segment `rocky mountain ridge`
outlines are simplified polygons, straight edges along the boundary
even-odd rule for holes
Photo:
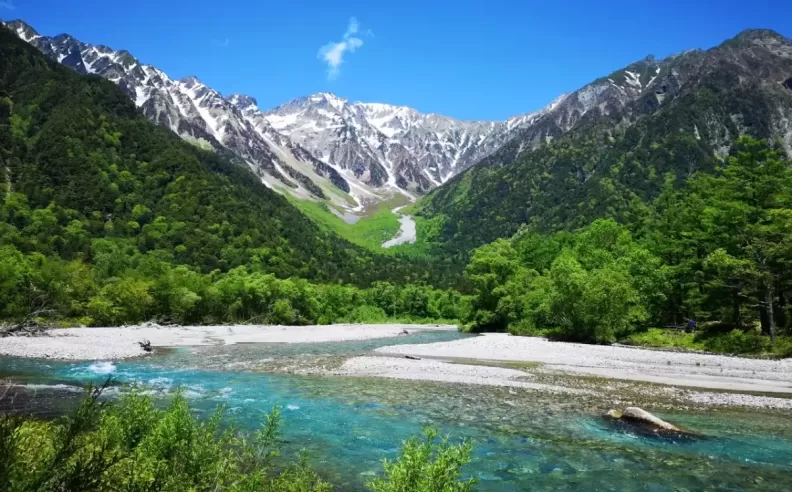
[[[466,255],[468,251],[501,237],[509,237],[525,226],[540,231],[574,230],[605,216],[627,223],[648,212],[662,191],[680,186],[697,173],[716,173],[726,162],[737,138],[746,134],[775,144],[792,156],[792,40],[767,30],[747,30],[711,49],[688,51],[659,60],[649,57],[595,81],[569,96],[477,165],[457,175],[421,200],[417,213],[435,222],[430,242],[443,245],[443,255]]]
[[[693,50],[658,61],[650,56],[560,97],[541,110],[502,121],[462,121],[436,114],[423,114],[412,108],[379,103],[353,102],[326,92],[298,98],[270,110],[261,110],[253,97],[239,93],[225,96],[192,76],[177,81],[152,65],[142,64],[130,52],[81,42],[66,34],[53,37],[42,36],[21,20],[6,23],[17,35],[57,61],[86,74],[98,74],[118,84],[147,117],[200,146],[224,152],[251,167],[268,186],[301,198],[325,201],[342,208],[353,209],[399,192],[415,199],[475,165],[503,166],[515,161],[517,157],[599,117],[619,114],[626,126],[643,112],[655,111],[675,96],[696,72],[702,50]],[[768,36],[744,35],[744,43],[764,43]]]
[[[525,115],[502,122],[468,122],[434,114],[423,114],[411,108],[375,103],[353,103],[329,93],[320,93],[294,100],[268,111],[261,111],[254,97],[241,94],[223,95],[193,76],[175,80],[155,66],[142,63],[127,51],[82,42],[65,33],[52,37],[41,35],[25,22],[19,20],[3,23],[22,39],[38,48],[49,57],[84,74],[96,74],[115,82],[150,119],[200,146],[227,153],[250,166],[270,187],[289,192],[298,197],[329,201],[341,207],[350,208],[400,192],[414,198],[426,192],[500,148],[516,130],[530,124],[541,112]]]

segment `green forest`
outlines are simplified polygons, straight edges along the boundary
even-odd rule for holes
[[[465,272],[474,289],[469,320],[472,330],[507,330],[516,334],[545,334],[575,341],[608,343],[625,338],[646,327],[683,327],[688,320],[703,320],[705,347],[715,351],[750,353],[774,350],[780,356],[792,356],[789,301],[792,252],[792,170],[784,152],[750,136],[738,139],[731,157],[712,174],[698,173],[679,188],[674,187],[674,177],[670,175],[660,195],[637,221],[623,226],[612,219],[596,219],[592,224],[572,232],[541,234],[527,226],[510,239],[501,239],[475,250]]]
[[[592,343],[665,343],[656,328],[678,328],[695,319],[703,329],[684,344],[720,352],[789,354],[790,307],[789,303],[792,178],[786,153],[770,141],[745,136],[732,143],[729,157],[719,159],[702,142],[663,130],[671,124],[697,125],[696,114],[712,113],[724,100],[751,106],[751,98],[739,88],[712,96],[725,74],[716,70],[701,86],[661,113],[646,115],[615,139],[609,137],[607,118],[597,119],[501,168],[485,161],[416,204],[420,241],[407,256],[348,243],[325,224],[317,225],[281,196],[265,187],[251,172],[214,153],[197,148],[146,120],[117,86],[97,76],[82,76],[54,63],[4,29],[0,31],[0,192],[0,319],[36,321],[57,325],[111,326],[152,320],[175,323],[325,324],[338,322],[433,321],[458,322],[465,330],[539,334]],[[569,178],[581,172],[593,175],[583,185]],[[578,199],[557,200],[568,187]],[[453,231],[447,224],[459,212]],[[492,204],[484,196],[508,202]],[[505,194],[490,186],[509,187]]]
[[[792,100],[783,90],[744,80],[729,63],[716,63],[660,109],[642,98],[619,112],[593,112],[567,133],[522,152],[509,147],[451,179],[407,209],[416,215],[419,242],[385,251],[379,245],[399,228],[389,202],[372,208],[358,226],[340,222],[326,206],[285,197],[266,187],[252,171],[219,152],[199,148],[149,121],[114,83],[94,75],[84,76],[49,59],[0,26],[0,336],[70,326],[117,326],[140,323],[325,325],[335,323],[456,323],[466,333],[499,332],[591,344],[626,344],[772,358],[792,357],[792,163],[781,142],[770,137],[771,99]],[[282,457],[281,415],[275,407],[254,433],[235,428],[222,407],[208,418],[199,418],[180,393],[167,403],[134,390],[118,398],[104,398],[104,388],[90,388],[73,413],[53,420],[0,414],[0,491],[125,490],[212,490],[293,492],[334,490],[302,457]],[[389,461],[364,485],[371,491],[465,492],[475,487],[459,471],[471,460],[472,442],[441,439],[435,429],[425,429],[425,435],[405,441],[397,460]],[[711,63],[700,52],[678,57],[678,66]],[[725,45],[719,49],[733,54],[744,45]]]
[[[664,86],[645,93],[621,107],[593,108],[568,131],[544,144],[518,151],[522,144],[519,137],[488,158],[434,190],[417,203],[415,212],[429,222],[425,240],[437,253],[466,263],[473,249],[498,239],[512,236],[525,224],[542,233],[577,230],[600,218],[611,218],[628,225],[640,223],[656,199],[670,184],[678,188],[697,173],[711,174],[724,163],[739,136],[745,134],[761,139],[773,140],[775,113],[792,109],[792,91],[776,81],[787,79],[792,71],[792,61],[739,36],[711,50],[686,52],[664,61],[663,69],[684,74],[686,82],[678,88]]]
[[[372,253],[318,226],[278,194],[266,188],[254,174],[214,153],[200,150],[146,120],[117,86],[97,76],[82,76],[51,61],[3,28],[0,35],[0,187],[0,317],[13,320],[34,313],[69,324],[112,325],[155,319],[197,323],[230,321],[304,323],[383,319],[387,317],[458,318],[446,301],[457,295],[429,287],[450,282],[431,261]]]

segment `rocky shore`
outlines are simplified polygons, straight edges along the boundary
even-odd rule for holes
[[[423,331],[457,330],[455,325],[356,324],[315,325],[309,326],[237,325],[215,326],[187,326],[179,327],[145,324],[137,326],[102,328],[75,328],[53,329],[40,336],[25,336],[0,338],[0,355],[35,358],[44,358],[78,360],[109,360],[135,357],[147,354],[138,342],[150,341],[153,347],[171,347],[245,343],[304,343],[349,341],[393,337],[400,335],[407,331],[411,333]]]

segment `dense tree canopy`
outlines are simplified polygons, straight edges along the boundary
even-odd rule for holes
[[[467,259],[471,250],[489,242],[515,234],[522,224],[531,224],[536,231],[551,232],[581,228],[599,218],[612,218],[625,224],[642,219],[667,184],[680,188],[695,173],[712,173],[727,154],[738,135],[747,134],[763,139],[786,134],[786,117],[792,110],[792,92],[780,85],[792,69],[792,58],[778,57],[750,42],[741,42],[740,46],[724,45],[704,54],[690,56],[692,66],[674,66],[690,75],[674,94],[662,94],[662,105],[653,90],[619,108],[592,108],[567,132],[535,147],[517,140],[481,163],[456,176],[421,200],[416,208],[419,214],[434,223],[426,240],[444,255]]]
[[[552,333],[575,341],[610,342],[646,326],[682,326],[690,318],[750,336],[756,326],[769,338],[789,333],[792,245],[792,170],[782,149],[747,136],[730,143],[727,158],[713,151],[707,123],[717,121],[733,135],[747,128],[757,135],[768,129],[762,89],[729,84],[733,76],[716,67],[670,104],[626,126],[616,125],[619,115],[593,115],[564,136],[525,154],[509,166],[482,165],[458,176],[419,205],[419,211],[429,218],[418,223],[435,258],[385,256],[360,248],[319,227],[258,180],[253,173],[218,154],[200,150],[146,120],[115,85],[98,77],[82,76],[49,60],[4,29],[0,31],[0,319],[21,319],[34,314],[88,325],[132,323],[154,318],[184,323],[247,322],[297,324],[394,319],[461,319],[473,330],[508,330],[514,333]],[[438,267],[467,263],[464,283],[453,269]],[[742,127],[736,127],[725,108],[743,115]],[[439,287],[463,285],[462,293]]]
[[[276,193],[265,187],[253,173],[218,154],[201,150],[148,121],[116,85],[97,76],[82,76],[48,59],[4,28],[0,27],[0,296],[0,317],[17,318],[41,309],[91,324],[117,324],[161,317],[191,322],[258,319],[264,321],[301,323],[349,319],[349,312],[331,312],[313,304],[324,295],[362,295],[353,287],[316,287],[305,282],[336,283],[365,287],[381,281],[418,282],[412,289],[428,297],[389,310],[388,316],[430,317],[427,282],[439,286],[448,278],[428,261],[375,254],[320,228]],[[348,308],[367,304],[361,301]]]
[[[718,329],[751,334],[758,325],[770,342],[776,334],[790,332],[790,264],[792,257],[792,169],[784,152],[748,136],[737,140],[731,156],[711,174],[699,172],[677,190],[671,174],[658,198],[638,218],[621,225],[612,219],[600,219],[572,233],[539,234],[528,225],[510,239],[499,239],[474,251],[465,273],[474,290],[469,311],[462,312],[473,330],[508,330],[514,333],[540,333],[551,329],[556,336],[583,341],[610,342],[644,326],[683,326],[691,318]],[[755,339],[748,339],[745,346],[756,347]]]
[[[319,228],[277,193],[267,189],[253,173],[217,154],[197,149],[166,130],[157,127],[140,114],[124,93],[111,82],[96,76],[82,76],[49,60],[5,29],[0,27],[0,186],[3,198],[0,222],[3,244],[12,245],[25,254],[34,253],[93,263],[93,239],[101,238],[114,243],[126,254],[134,250],[208,273],[248,264],[282,278],[294,276],[320,281],[343,281],[365,286],[375,280],[428,280],[440,282],[438,272],[428,264],[416,269],[415,262],[369,252]]]

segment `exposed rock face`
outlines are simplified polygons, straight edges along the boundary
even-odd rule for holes
[[[83,42],[65,34],[52,37],[40,35],[22,20],[4,23],[19,36],[51,58],[84,74],[96,74],[115,82],[150,119],[200,146],[231,154],[235,161],[247,164],[269,185],[288,190],[300,198],[308,196],[325,200],[330,187],[371,200],[397,190],[411,197],[425,193],[498,149],[522,128],[530,126],[544,111],[522,115],[501,122],[459,120],[436,114],[424,114],[408,107],[376,103],[351,102],[329,93],[319,93],[293,100],[269,111],[260,111],[255,98],[242,94],[223,95],[194,77],[175,80],[156,67],[142,63],[129,52]]]
[[[514,235],[523,224],[529,223],[534,231],[574,230],[605,216],[626,222],[638,200],[651,205],[667,184],[678,186],[698,172],[712,173],[724,163],[737,137],[744,134],[777,142],[792,156],[792,91],[784,85],[792,73],[792,40],[768,31],[748,31],[707,51],[693,50],[659,60],[650,57],[595,81],[564,98],[494,153],[423,198],[418,214],[427,218],[438,217],[443,225],[429,240],[443,245],[450,255],[462,254],[497,239]]]
[[[168,128],[195,145],[221,153],[241,164],[249,166],[268,185],[294,191],[299,198],[327,199],[326,192],[336,188],[347,193],[351,190],[348,181],[338,170],[318,160],[309,152],[273,129],[260,112],[255,98],[241,94],[223,95],[192,76],[176,81],[154,66],[141,63],[131,54],[124,50],[117,51],[105,46],[84,43],[66,34],[50,37],[40,35],[28,25],[21,21],[3,23],[20,37],[54,60],[72,68],[81,74],[97,74],[117,84],[150,120]]]
[[[270,110],[261,111],[255,98],[240,93],[224,96],[195,77],[176,80],[154,66],[142,63],[127,51],[82,42],[66,34],[50,37],[41,35],[21,20],[3,24],[54,60],[85,74],[96,74],[116,83],[148,117],[197,145],[228,154],[238,162],[248,165],[271,187],[288,190],[299,198],[328,199],[348,194],[356,199],[377,201],[395,190],[411,197],[426,193],[473,166],[503,167],[552,140],[607,120],[611,138],[647,115],[663,112],[681,98],[702,87],[718,94],[739,88],[736,101],[755,100],[742,106],[731,102],[709,109],[695,128],[677,128],[676,132],[691,132],[701,148],[711,147],[719,157],[727,154],[734,137],[749,130],[760,136],[776,138],[792,155],[792,77],[792,42],[772,31],[749,30],[709,51],[693,50],[659,60],[649,56],[560,97],[543,109],[501,121],[463,121],[441,115],[421,113],[413,108],[377,103],[353,102],[326,92],[296,99]],[[584,184],[593,176],[593,170],[581,170],[576,179]],[[469,200],[476,207],[482,200]]]
[[[521,128],[530,125],[544,110],[499,122],[481,121],[463,121],[436,114],[424,114],[408,107],[377,103],[352,102],[330,93],[318,93],[307,97],[298,98],[265,113],[265,117],[271,126],[294,142],[308,149],[318,158],[338,168],[351,170],[361,179],[373,186],[395,185],[408,192],[422,194],[444,182],[456,173],[469,167],[496,150]]]

